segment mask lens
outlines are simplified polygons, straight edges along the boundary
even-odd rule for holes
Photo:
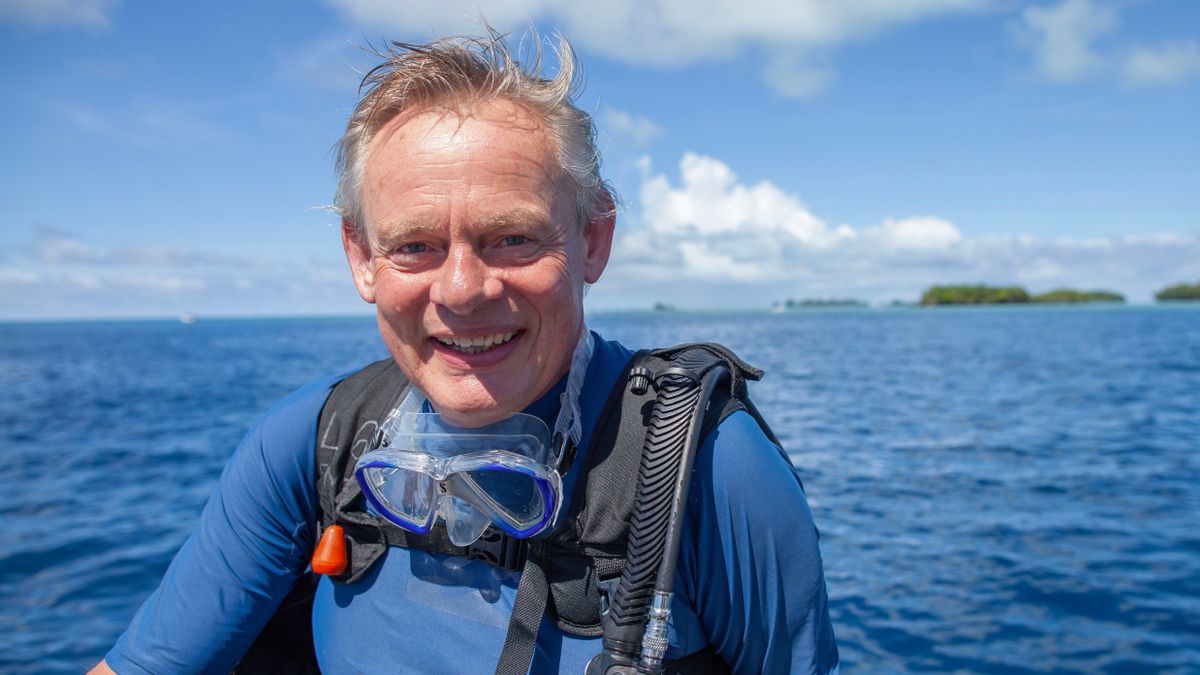
[[[491,501],[493,509],[519,531],[526,530],[539,524],[545,516],[547,507],[554,506],[546,503],[546,497],[552,494],[544,482],[528,472],[515,468],[498,465],[492,465],[463,473],[463,477],[471,484],[473,491]]]
[[[444,521],[450,540],[461,547],[475,541],[490,523],[518,538],[527,538],[549,527],[558,510],[561,492],[560,477],[554,465],[546,465],[551,435],[542,420],[522,413],[486,427],[464,429],[451,426],[437,413],[408,413],[402,404],[384,422],[374,448],[359,458],[354,471],[372,509],[394,524],[421,535],[429,532],[439,518]]]
[[[430,526],[437,497],[437,481],[424,473],[393,467],[368,467],[361,472],[370,491],[383,508],[391,515],[399,518],[409,525],[422,530],[426,529]]]

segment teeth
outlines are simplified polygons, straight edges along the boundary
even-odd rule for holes
[[[518,331],[471,338],[436,338],[439,342],[460,352],[468,354],[474,354],[487,350],[494,346],[506,343],[515,337]]]

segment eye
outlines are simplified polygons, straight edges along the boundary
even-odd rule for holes
[[[528,237],[521,235],[510,235],[503,238],[500,242],[500,246],[516,246],[527,243],[531,241]]]
[[[397,252],[405,254],[417,254],[426,252],[428,250],[428,246],[423,243],[409,243],[401,246],[397,249]]]

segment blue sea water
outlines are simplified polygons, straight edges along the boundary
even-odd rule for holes
[[[1200,672],[1200,306],[1172,308],[1024,308],[870,311],[808,311],[782,315],[658,314],[592,316],[589,326],[635,347],[705,339],[723,342],[769,374],[751,390],[800,471],[819,529],[834,622],[846,673]],[[288,391],[323,375],[343,371],[385,355],[372,319],[0,324],[0,607],[0,673],[74,673],[98,661],[143,600],[191,529],[232,448],[257,417]]]

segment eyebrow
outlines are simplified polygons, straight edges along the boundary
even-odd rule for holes
[[[423,234],[439,229],[435,224],[423,221],[391,221],[382,223],[377,226],[374,238],[378,250],[388,251],[403,243],[419,237]]]
[[[516,227],[541,227],[549,222],[549,215],[538,209],[518,207],[490,215],[475,223],[474,227],[484,234]],[[375,238],[379,249],[386,251],[414,238],[418,238],[429,233],[439,231],[442,227],[429,221],[412,220],[410,221],[393,221],[381,223],[378,227]]]
[[[538,226],[546,224],[549,220],[548,214],[536,209],[526,208],[514,208],[507,211],[492,215],[482,220],[477,226],[486,231],[531,225]]]

